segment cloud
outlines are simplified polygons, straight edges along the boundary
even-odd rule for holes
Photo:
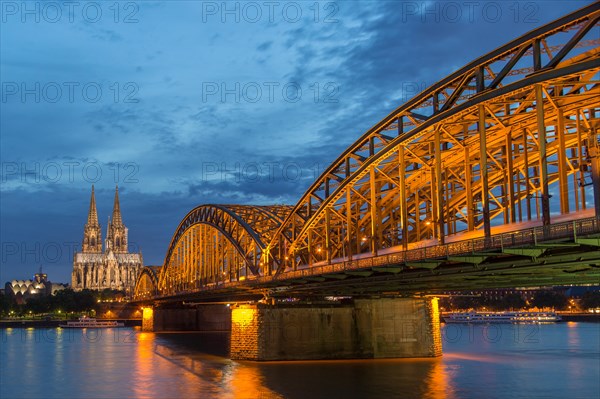
[[[273,43],[272,41],[267,41],[260,44],[256,47],[257,51],[263,52],[269,50]]]

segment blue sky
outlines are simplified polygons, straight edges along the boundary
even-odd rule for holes
[[[574,1],[418,2],[400,1],[366,2],[202,2],[198,1],[52,2],[1,1],[0,42],[0,152],[2,165],[0,206],[2,255],[0,281],[28,278],[42,265],[52,281],[70,282],[73,250],[80,247],[92,183],[96,189],[99,216],[104,234],[116,183],[119,187],[122,213],[133,247],[141,248],[146,264],[161,265],[170,239],[181,218],[193,207],[204,203],[267,204],[294,204],[322,169],[371,126],[417,93],[479,56],[536,27],[591,3]]]

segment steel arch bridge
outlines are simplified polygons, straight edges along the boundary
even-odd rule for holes
[[[399,276],[414,269],[426,269],[426,273],[458,265],[481,266],[494,257],[512,267],[527,259],[526,265],[537,264],[538,258],[564,256],[540,245],[541,241],[566,240],[573,253],[585,252],[586,271],[570,281],[597,280],[600,261],[593,239],[583,251],[577,237],[598,233],[600,210],[600,161],[598,157],[600,118],[600,39],[599,30],[600,6],[597,2],[528,33],[464,66],[390,113],[339,156],[310,187],[295,206],[262,207],[234,205],[206,205],[195,208],[183,219],[172,239],[156,284],[159,296],[173,296],[183,292],[214,290],[219,284],[240,289],[310,281],[327,287],[327,281],[370,276],[378,270]]]
[[[160,272],[161,266],[145,266],[140,273],[137,279],[135,287],[134,292],[135,297],[139,299],[150,299],[158,295],[158,277]]]
[[[164,292],[196,289],[230,281],[242,281],[251,276],[259,276],[264,265],[262,260],[267,243],[271,240],[284,219],[291,212],[292,206],[202,205],[189,212],[179,225],[170,243],[164,263],[164,268],[158,278],[158,292]]]

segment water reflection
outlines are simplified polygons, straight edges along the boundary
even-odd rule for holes
[[[251,363],[251,367],[256,368],[264,378],[264,384],[272,390],[280,393],[287,398],[326,397],[359,397],[388,398],[392,397],[441,399],[450,397],[445,367],[440,359],[376,359],[371,360],[308,361],[292,362]]]
[[[218,355],[211,354],[207,352],[226,354],[228,349],[228,334],[202,333],[181,333],[179,334],[159,334],[153,346],[154,356],[175,366],[183,371],[187,386],[193,390],[189,394],[198,396],[199,394],[225,398],[280,398],[283,397],[264,386],[263,377],[253,363],[239,363]]]
[[[579,331],[577,328],[578,323],[570,321],[566,323],[568,334],[568,342],[569,346],[578,346],[580,343]]]
[[[109,330],[93,333],[55,329],[8,329],[3,332],[0,350],[0,369],[2,373],[0,397],[89,398],[124,397],[155,398],[189,397],[226,398],[333,398],[343,397],[451,399],[455,398],[550,397],[572,397],[575,391],[582,397],[598,397],[600,392],[598,359],[600,355],[600,324],[564,324],[544,326],[534,332],[536,340],[531,340],[531,330],[516,330],[502,326],[502,336],[486,334],[482,327],[464,331],[452,330],[451,342],[444,341],[444,357],[434,359],[398,359],[274,362],[237,362],[227,358],[228,334],[200,333],[158,334],[129,329]]]
[[[433,399],[444,399],[454,397],[454,391],[450,383],[450,379],[448,371],[448,367],[444,364],[442,359],[435,359],[427,380],[428,393],[426,397]]]
[[[153,347],[154,355],[154,362],[165,361],[197,378],[196,385],[201,381],[202,389],[207,390],[219,397],[244,398],[308,398],[355,397],[386,398],[394,397],[443,399],[453,398],[453,390],[450,385],[446,366],[441,359],[398,359],[268,362],[256,362],[234,361],[218,356],[198,352],[198,348],[209,348],[214,352],[226,351],[227,340],[217,334],[190,333],[186,334],[157,334]]]
[[[137,341],[136,354],[133,367],[134,372],[133,376],[132,385],[133,390],[136,397],[143,398],[152,396],[151,384],[150,383],[154,377],[152,367],[154,362],[153,358],[154,334],[140,332],[142,333],[137,334]]]

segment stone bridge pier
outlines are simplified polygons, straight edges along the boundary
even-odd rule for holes
[[[142,331],[152,331],[156,332],[169,331],[192,331],[215,332],[231,332],[231,309],[227,306],[223,304],[209,304],[180,307],[171,306],[173,307],[144,308],[142,322]]]
[[[355,299],[352,303],[336,304],[242,304],[229,306],[208,305],[193,309],[155,309],[151,319],[144,317],[144,328],[155,331],[178,330],[213,331],[230,331],[230,358],[259,361],[329,359],[434,357],[442,355],[442,346],[437,298],[377,298],[373,299]]]
[[[389,298],[379,299],[356,299],[353,304],[335,306],[319,305],[299,305],[293,306],[273,305],[240,305],[232,309],[232,323],[230,353],[232,359],[264,360],[344,359],[361,358],[433,357],[441,355],[442,350],[437,299]]]

